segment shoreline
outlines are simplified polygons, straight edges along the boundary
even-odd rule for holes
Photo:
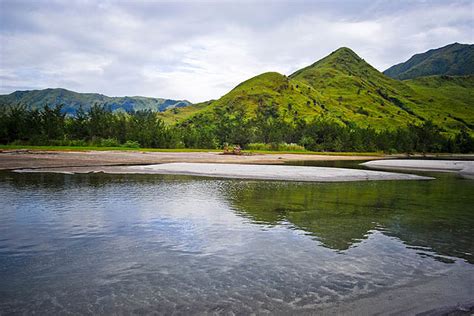
[[[470,179],[474,179],[474,161],[450,160],[419,160],[399,159],[394,160],[372,160],[361,164],[371,169],[388,170],[417,171],[427,171],[455,173],[464,178]]]
[[[84,167],[141,165],[147,165],[167,163],[216,163],[239,164],[279,165],[294,161],[327,161],[346,160],[361,161],[385,159],[385,156],[369,155],[370,156],[340,154],[328,155],[293,153],[260,153],[249,155],[225,155],[220,152],[201,151],[181,152],[163,151],[165,152],[131,151],[58,151],[36,150],[0,150],[0,170],[30,169],[47,168],[61,168]]]
[[[471,271],[453,272],[447,272],[440,275],[431,277],[426,280],[383,290],[377,293],[373,293],[354,298],[344,302],[340,302],[334,305],[319,309],[317,314],[324,315],[360,315],[383,314],[418,315],[429,315],[433,316],[450,315],[470,315],[474,309],[474,301],[471,294],[474,288],[471,282]]]

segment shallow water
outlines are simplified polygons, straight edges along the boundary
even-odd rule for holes
[[[186,177],[131,175],[123,176],[98,174],[82,175],[40,174],[18,174],[3,172],[0,176],[0,313],[75,313],[79,314],[146,313],[156,311],[160,313],[269,312],[313,311],[392,289],[457,274],[470,275],[459,294],[474,293],[474,181],[461,179],[452,174],[437,174],[434,181],[396,181],[341,183],[292,183],[265,181],[226,180]]]

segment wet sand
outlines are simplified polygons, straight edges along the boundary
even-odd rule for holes
[[[321,161],[344,160],[358,160],[362,161],[366,160],[381,159],[381,156],[358,156],[295,154],[256,154],[248,156],[244,155],[239,156],[235,155],[224,155],[218,152],[151,152],[129,151],[50,151],[25,150],[5,150],[0,152],[0,170],[10,170],[22,168],[47,168],[70,167],[103,166],[138,165],[168,163],[176,162],[213,163],[248,164],[283,164],[290,161]]]
[[[399,173],[340,168],[314,167],[287,166],[265,165],[226,164],[206,163],[166,163],[164,164],[159,164],[139,166],[112,166],[90,167],[43,168],[39,169],[20,169],[14,171],[24,173],[37,172],[60,173],[68,174],[81,173],[94,173],[101,172],[111,174],[155,174],[180,175],[242,179],[267,180],[297,181],[312,182],[335,182],[358,181],[389,180],[430,180],[435,178]]]
[[[374,296],[373,294],[357,298],[351,301],[344,301],[317,312],[320,315],[416,315],[422,316],[461,315],[471,315],[474,310],[474,298],[471,296],[474,290],[474,286],[471,281],[473,275],[469,272],[460,272],[454,273],[446,272],[444,275],[430,279],[425,282],[421,282],[382,291]]]

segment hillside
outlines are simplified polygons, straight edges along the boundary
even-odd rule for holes
[[[327,104],[326,108],[331,113],[344,122],[354,122],[358,125],[365,127],[369,126],[380,129],[392,126],[400,126],[410,122],[416,123],[425,119],[416,111],[416,106],[411,99],[415,93],[412,89],[402,83],[385,76],[367,63],[351,50],[347,48],[340,48],[328,56],[309,66],[293,73],[290,78],[306,83],[323,95]],[[390,123],[387,127],[388,119]]]
[[[428,104],[428,106],[424,106],[425,111],[423,115],[429,116],[436,124],[449,130],[457,130],[464,125],[474,131],[474,74],[467,76],[438,76],[422,77],[404,81],[404,83],[416,91],[419,97],[417,101],[421,104]]]
[[[241,108],[251,116],[255,115],[255,111],[259,105],[266,104],[274,104],[279,106],[283,115],[290,116],[297,114],[303,115],[307,114],[322,113],[321,108],[314,105],[313,100],[321,97],[314,89],[302,83],[296,82],[281,74],[274,72],[267,72],[252,78],[240,84],[228,93],[219,99],[211,102],[204,106],[200,104],[192,106],[185,110],[192,111],[193,108],[199,111],[208,111],[217,107],[233,107]]]
[[[421,80],[402,82],[385,76],[367,63],[348,48],[340,48],[326,57],[307,67],[297,71],[288,77],[274,72],[262,74],[241,83],[220,99],[190,106],[183,110],[179,109],[162,113],[162,117],[169,122],[183,121],[197,115],[206,116],[206,120],[215,121],[219,119],[217,113],[229,113],[239,109],[245,113],[246,118],[256,117],[256,110],[265,106],[275,107],[281,117],[288,121],[298,118],[310,121],[316,118],[326,118],[342,125],[355,124],[361,127],[372,127],[377,130],[392,129],[412,123],[417,124],[430,120],[450,133],[458,131],[464,126],[471,129],[474,124],[474,108],[472,104],[472,95],[474,88],[471,77],[454,78],[448,77],[432,77]]]
[[[0,95],[0,106],[25,105],[31,109],[43,108],[46,104],[51,107],[58,105],[63,105],[63,111],[70,114],[74,114],[81,106],[85,111],[95,104],[107,106],[111,111],[121,110],[128,111],[149,109],[155,111],[163,111],[167,109],[187,106],[191,102],[180,100],[174,100],[159,98],[153,98],[137,96],[129,97],[109,97],[101,94],[89,93],[79,93],[63,89],[43,89],[45,90],[16,91],[7,95]]]
[[[454,43],[438,49],[433,49],[423,53],[415,55],[405,62],[395,65],[384,71],[384,74],[390,77],[401,80],[417,78],[417,77],[437,75],[474,75],[474,45]]]

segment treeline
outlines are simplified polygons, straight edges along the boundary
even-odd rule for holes
[[[225,144],[238,144],[245,149],[254,143],[269,144],[270,148],[282,148],[281,143],[297,144],[310,151],[349,151],[360,152],[383,151],[391,153],[434,152],[446,152],[463,153],[474,152],[474,140],[465,129],[452,136],[445,136],[436,125],[428,121],[420,125],[411,125],[407,127],[383,131],[377,131],[371,128],[361,128],[351,124],[341,125],[330,120],[319,118],[308,122],[296,116],[289,118],[281,115],[275,106],[262,105],[257,108],[255,115],[249,116],[243,108],[230,106],[223,108],[216,108],[206,113],[197,115],[177,125],[171,126],[166,125],[155,112],[148,110],[125,113],[114,113],[101,106],[94,106],[88,111],[79,109],[75,116],[66,116],[60,106],[53,108],[46,106],[41,110],[29,110],[21,106],[0,110],[0,143],[5,144],[87,146],[167,148],[220,148]]]
[[[51,109],[48,105],[41,110],[29,110],[22,106],[14,107],[0,111],[0,143],[7,144],[50,145],[83,146],[101,146],[112,147],[124,145],[128,147],[173,148],[179,145],[180,137],[175,128],[165,126],[162,120],[158,119],[155,112],[149,110],[126,113],[114,113],[101,106],[96,105],[86,112],[82,109],[77,110],[75,116],[66,116],[60,105]]]

